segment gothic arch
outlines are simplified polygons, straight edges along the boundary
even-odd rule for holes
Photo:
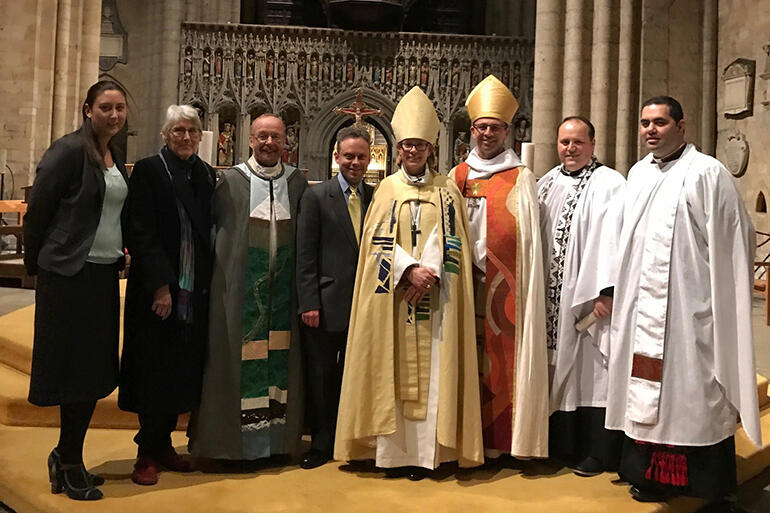
[[[314,180],[325,179],[326,175],[329,143],[340,127],[347,121],[347,117],[335,114],[332,109],[337,106],[347,106],[355,100],[357,94],[357,90],[348,90],[336,96],[320,107],[319,112],[309,125],[307,144],[303,149],[300,161],[308,168],[308,179]],[[362,98],[369,107],[383,110],[381,116],[368,118],[368,121],[375,125],[388,139],[392,144],[394,139],[393,132],[389,122],[392,117],[395,105],[390,99],[375,90],[364,88]]]

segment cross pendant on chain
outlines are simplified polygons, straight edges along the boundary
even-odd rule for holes
[[[411,237],[412,247],[415,248],[417,247],[417,238],[418,234],[421,234],[421,232],[418,228],[416,224],[417,223],[412,222],[411,225]]]

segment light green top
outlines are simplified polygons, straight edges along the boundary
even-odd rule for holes
[[[93,243],[87,258],[88,263],[109,264],[116,262],[123,254],[123,245],[121,227],[121,213],[128,191],[126,181],[114,163],[104,174],[105,184],[105,192],[101,215]]]

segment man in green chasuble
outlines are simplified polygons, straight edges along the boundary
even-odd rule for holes
[[[209,341],[200,409],[192,416],[190,452],[197,457],[237,460],[252,460],[278,454],[296,454],[302,423],[301,358],[298,334],[297,302],[294,271],[295,263],[294,243],[298,203],[308,184],[299,169],[281,163],[280,158],[285,142],[285,128],[281,119],[266,113],[253,121],[249,142],[253,155],[245,162],[222,172],[214,194],[214,209],[216,222],[215,267],[212,281]]]

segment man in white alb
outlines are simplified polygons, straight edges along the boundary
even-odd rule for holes
[[[541,231],[543,240],[546,301],[546,331],[549,357],[550,395],[549,456],[557,458],[575,469],[576,474],[587,477],[609,470],[616,470],[623,438],[621,431],[606,430],[604,426],[607,391],[607,365],[610,343],[610,313],[612,306],[613,264],[621,225],[620,210],[625,181],[620,173],[600,163],[594,155],[595,130],[590,120],[580,116],[569,116],[562,121],[557,134],[557,148],[561,164],[548,172],[538,183]],[[578,332],[576,324],[591,313],[598,319],[587,329]]]
[[[751,308],[755,233],[731,174],[720,162],[685,143],[682,106],[672,97],[662,96],[644,101],[640,121],[640,138],[650,152],[630,170],[627,183],[612,320],[606,427],[626,432],[619,474],[632,485],[630,494],[639,501],[658,501],[674,495],[694,496],[721,502],[736,489],[735,431],[737,418],[753,443],[761,446],[761,439],[752,338]],[[734,506],[727,501],[719,511],[729,510]]]

